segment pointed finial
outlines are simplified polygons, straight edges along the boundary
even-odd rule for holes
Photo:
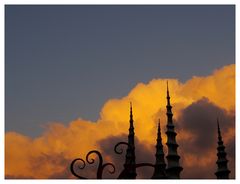
[[[168,79],[167,81],[167,92],[168,90]]]
[[[170,106],[170,98],[168,84],[168,79],[167,81],[167,105]]]
[[[219,123],[219,119],[217,117],[217,122],[218,132],[218,136],[220,140],[221,138],[221,132]]]
[[[132,115],[132,102],[130,102],[130,112]]]
[[[167,81],[167,98],[170,98],[169,93],[168,80]]]
[[[134,119],[133,118],[132,111],[132,102],[130,102],[130,120]]]
[[[168,79],[167,81],[167,96],[169,96],[169,92],[168,83]]]
[[[158,129],[160,132],[160,117],[159,120],[158,125]]]
[[[160,127],[160,119],[159,117],[158,128],[158,132],[157,133],[159,139],[161,135],[160,136],[161,132]]]

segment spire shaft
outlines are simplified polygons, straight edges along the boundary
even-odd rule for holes
[[[221,141],[222,141],[221,130],[220,131],[219,121],[217,117],[217,121],[218,133],[218,140]]]
[[[217,156],[218,158],[216,162],[217,166],[217,172],[216,170],[215,174],[217,177],[217,179],[229,179],[230,170],[229,170],[227,165],[228,161],[226,157],[227,155],[227,153],[225,151],[225,147],[222,139],[221,132],[218,119],[217,118],[218,135],[218,143],[217,152],[218,150]]]
[[[171,107],[172,108],[170,104],[170,98],[168,84],[168,80],[167,82],[167,105]]]
[[[166,177],[166,166],[164,158],[164,154],[162,142],[161,133],[160,123],[160,119],[159,118],[158,128],[157,137],[156,152],[155,156],[156,160],[154,168],[154,173],[152,177],[152,179],[165,179]]]
[[[130,101],[130,119],[129,123],[130,123],[128,139],[128,147],[126,151],[126,155],[125,160],[124,169],[119,176],[119,179],[135,179],[137,175],[136,172],[135,152],[134,135],[134,130],[132,108],[132,104]]]
[[[172,107],[170,103],[170,98],[168,84],[168,80],[167,82],[167,105],[166,107],[167,111],[166,116],[167,114],[167,132],[166,130],[167,138],[167,142],[166,144],[168,148],[167,161],[167,170],[166,168],[167,177],[171,179],[179,179],[180,177],[180,172],[184,169],[180,166],[179,161],[180,157],[177,152],[178,145],[176,141],[176,136],[177,134],[174,129],[175,126],[174,126],[172,118],[173,116],[172,111]]]

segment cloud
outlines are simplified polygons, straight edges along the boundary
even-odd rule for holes
[[[179,126],[181,127],[179,131],[179,136],[183,132],[187,132],[190,134],[190,138],[186,139],[179,139],[180,146],[183,157],[184,173],[183,177],[188,178],[215,178],[214,172],[216,171],[216,165],[215,163],[217,158],[216,154],[217,142],[218,140],[217,135],[217,116],[219,119],[224,143],[227,148],[226,150],[229,158],[234,159],[235,157],[234,153],[235,147],[235,134],[233,130],[235,129],[235,117],[233,113],[229,113],[225,110],[220,108],[212,103],[208,99],[204,98],[198,101],[193,103],[181,111],[181,115],[178,120]],[[230,167],[231,173],[231,177],[234,178],[235,176],[235,167],[231,163]]]
[[[181,151],[181,146],[184,147],[187,141],[194,136],[192,133],[205,130],[198,124],[195,125],[199,128],[192,126],[191,122],[199,120],[193,120],[192,117],[183,116],[183,112],[191,112],[194,108],[188,106],[196,106],[195,109],[201,109],[201,105],[204,107],[203,97],[208,99],[206,113],[210,112],[215,113],[214,108],[209,108],[209,104],[215,107],[215,110],[220,109],[217,115],[211,114],[211,121],[216,119],[216,116],[221,116],[221,125],[224,130],[224,141],[228,144],[230,140],[234,140],[235,130],[231,123],[227,123],[229,115],[235,115],[235,66],[234,64],[215,70],[211,75],[202,77],[194,77],[183,84],[176,79],[153,79],[148,84],[139,83],[124,97],[120,99],[111,99],[106,102],[101,110],[99,119],[95,122],[80,119],[74,120],[67,125],[56,122],[48,124],[41,136],[35,138],[31,138],[15,132],[6,132],[5,137],[5,177],[19,178],[23,177],[30,178],[44,178],[63,177],[69,177],[67,168],[73,159],[79,157],[85,158],[85,156],[89,150],[98,149],[108,153],[105,147],[106,139],[112,138],[111,136],[118,137],[127,133],[129,126],[129,102],[132,101],[133,107],[134,122],[136,139],[149,150],[153,150],[156,139],[156,130],[157,118],[161,118],[161,125],[163,138],[163,142],[166,142],[166,137],[164,133],[166,122],[166,81],[168,80],[176,128],[178,134],[177,139],[181,144],[178,151]],[[186,158],[195,160],[194,153],[187,154],[182,151],[183,166]],[[209,141],[207,151],[214,144],[215,138],[209,134]],[[194,137],[193,142],[200,145],[204,144],[203,140]],[[184,123],[180,120],[189,118],[188,122]],[[210,125],[214,132],[216,125]],[[45,164],[39,166],[39,160]],[[199,160],[203,163],[207,163],[207,160]],[[105,139],[105,144],[98,144]],[[37,172],[33,169],[40,167]],[[217,159],[212,156],[212,161]],[[194,147],[193,151],[199,149]],[[95,172],[93,167],[91,173]],[[150,157],[151,153],[146,153]],[[234,160],[234,158],[229,158],[229,160]],[[202,120],[205,120],[202,114]],[[203,124],[204,128],[207,125]],[[206,156],[207,159],[211,157]],[[202,167],[208,167],[203,165]]]
[[[192,134],[191,144],[197,145],[194,149],[192,148],[188,149],[193,152],[197,153],[202,150],[208,149],[214,145],[215,145],[216,141],[217,123],[217,118],[219,119],[221,128],[222,128],[223,133],[222,133],[224,137],[227,136],[225,132],[225,131],[228,132],[228,129],[234,128],[235,118],[232,114],[227,114],[229,113],[225,110],[224,110],[209,102],[208,99],[204,98],[194,103],[193,103],[182,111],[181,115],[178,121],[181,126],[181,130],[186,131]],[[233,136],[235,135],[230,135]]]

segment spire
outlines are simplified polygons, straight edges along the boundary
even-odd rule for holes
[[[132,103],[130,101],[130,129],[134,131],[133,123],[133,119],[132,108]],[[129,131],[130,131],[130,130],[129,129]]]
[[[229,175],[230,171],[227,166],[228,160],[226,158],[227,153],[225,151],[225,146],[224,146],[221,134],[221,132],[219,124],[219,120],[217,118],[218,135],[218,146],[217,148],[218,152],[217,154],[218,158],[216,163],[218,168],[217,167],[217,172],[215,172],[215,174],[217,177],[217,179],[229,179]]]
[[[167,105],[170,106],[171,106],[170,103],[169,88],[168,87],[168,80],[167,82]]]
[[[132,108],[132,104],[130,101],[130,125],[128,139],[128,147],[126,153],[124,168],[124,169],[119,176],[119,179],[135,179],[137,175],[136,173],[136,169],[135,164],[136,166],[135,157],[135,152],[134,135],[134,130],[133,119]]]
[[[171,112],[172,107],[170,103],[170,98],[168,84],[168,80],[167,82],[167,98],[166,96],[167,100],[167,107],[166,105],[167,111],[168,123],[172,124],[172,115],[173,117],[172,110]]]
[[[171,112],[172,107],[170,103],[170,98],[168,86],[168,80],[167,82],[167,105],[166,107],[167,111],[166,115],[167,115],[167,129],[166,133],[167,135],[167,142],[166,144],[168,148],[168,153],[166,157],[167,159],[167,170],[166,168],[167,177],[171,179],[179,179],[180,177],[180,172],[184,169],[180,166],[179,161],[180,157],[177,152],[178,145],[176,141],[176,137],[177,133],[174,131],[174,127],[175,127],[173,123],[172,116],[173,116],[172,111]]]
[[[160,119],[159,118],[158,128],[157,137],[156,152],[155,156],[156,160],[154,169],[154,173],[152,177],[152,179],[162,179],[166,178],[166,170],[165,172],[166,166],[164,158],[164,154],[161,135],[160,123]]]
[[[221,130],[220,131],[219,121],[217,117],[217,121],[218,133],[218,140],[221,141],[222,141]]]

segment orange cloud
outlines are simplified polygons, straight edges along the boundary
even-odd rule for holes
[[[63,172],[68,169],[69,163],[73,158],[80,157],[84,158],[88,151],[94,149],[99,149],[98,141],[112,135],[120,135],[127,132],[129,127],[129,102],[132,101],[133,105],[133,109],[135,133],[139,140],[147,143],[151,145],[155,144],[156,134],[156,122],[160,116],[162,129],[164,132],[166,123],[166,81],[168,80],[174,116],[176,120],[179,118],[183,109],[198,100],[204,97],[208,98],[210,102],[230,113],[235,112],[235,65],[233,64],[214,71],[211,75],[202,77],[194,77],[183,84],[177,79],[152,79],[148,84],[139,83],[130,91],[128,95],[120,99],[110,99],[104,105],[100,113],[100,118],[95,122],[79,119],[72,121],[66,126],[60,123],[50,123],[40,137],[34,138],[30,138],[15,132],[7,132],[5,135],[5,175],[11,177],[42,178],[48,178],[57,173]],[[179,132],[176,140],[186,140],[193,135],[188,132]],[[231,128],[227,133],[226,144],[234,132]],[[163,139],[163,143],[167,141],[164,133],[162,133]],[[189,156],[192,160],[196,159],[193,155]],[[178,126],[178,122],[176,121],[176,125]]]

